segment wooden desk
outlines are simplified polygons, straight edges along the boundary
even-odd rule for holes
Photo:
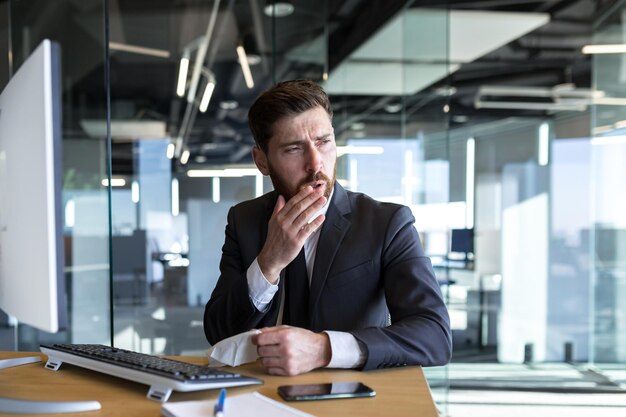
[[[305,383],[360,381],[373,388],[378,394],[373,398],[351,399],[304,402],[290,402],[289,405],[319,417],[328,416],[392,416],[397,417],[406,416],[437,417],[437,411],[421,367],[411,367],[365,372],[337,370],[320,370],[294,377],[268,376],[259,363],[238,367],[237,372],[261,378],[265,385],[236,388],[228,388],[228,396],[255,390],[275,400],[282,401],[276,390],[279,385]],[[160,403],[146,399],[148,386],[92,371],[64,363],[57,373],[44,368],[46,356],[40,353],[16,352],[0,352],[0,359],[38,355],[44,362],[0,370],[0,396],[21,399],[49,401],[75,401],[98,400],[102,406],[101,411],[66,414],[70,416],[134,416],[141,417],[160,416]],[[190,393],[174,392],[169,401],[199,400],[216,398],[218,390],[210,390]],[[205,357],[183,357],[177,359],[200,364],[208,362]]]

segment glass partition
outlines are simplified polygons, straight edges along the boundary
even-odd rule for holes
[[[587,238],[591,253],[593,331],[590,358],[595,364],[618,363],[626,363],[625,301],[624,291],[626,287],[626,224],[623,214],[626,207],[626,190],[622,180],[626,173],[623,161],[626,156],[626,139],[624,127],[626,118],[626,83],[623,75],[624,53],[593,54],[594,88],[601,93],[593,109],[593,135],[588,149],[591,168],[590,175],[594,185],[590,192],[591,202],[591,230]],[[623,44],[626,9],[621,5],[612,10],[596,25],[593,35],[593,45]]]
[[[378,200],[403,204],[410,207],[416,220],[415,226],[419,233],[427,256],[431,258],[444,293],[448,294],[449,271],[447,264],[449,229],[456,221],[447,214],[458,212],[450,197],[452,171],[447,136],[449,106],[448,20],[447,9],[413,7],[412,1],[408,3],[389,19],[336,67],[332,68],[324,85],[335,106],[334,126],[340,155],[337,170],[339,180],[346,189],[365,193]],[[448,382],[447,367],[424,369],[440,409],[445,411]],[[461,209],[461,222],[463,226],[464,214]]]
[[[61,52],[63,180],[64,240],[64,265],[68,307],[68,330],[57,334],[49,334],[20,324],[16,345],[19,350],[37,351],[41,342],[110,343],[111,310],[109,300],[109,229],[108,224],[109,202],[107,185],[106,100],[104,31],[105,13],[103,1],[90,0],[82,2],[79,8],[74,1],[10,1],[2,3],[3,32],[6,43],[2,41],[3,55],[11,58],[2,62],[2,87],[43,39],[49,39],[59,44]]]

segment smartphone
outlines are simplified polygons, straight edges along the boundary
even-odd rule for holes
[[[373,397],[377,394],[374,390],[360,382],[337,382],[333,383],[311,384],[290,385],[278,386],[278,394],[287,401],[299,401],[329,399],[367,397]]]

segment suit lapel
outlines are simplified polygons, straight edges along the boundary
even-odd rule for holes
[[[316,328],[316,318],[315,310],[329,271],[340,244],[349,228],[351,223],[345,216],[351,211],[346,191],[338,184],[336,184],[333,197],[329,206],[324,223],[320,232],[320,237],[318,242],[310,290],[309,309],[310,324],[312,329]]]

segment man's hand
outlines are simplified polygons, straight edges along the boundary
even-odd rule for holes
[[[328,365],[331,358],[331,349],[329,337],[326,333],[315,333],[305,329],[283,325],[277,327],[263,328],[260,333],[252,338],[252,342],[257,345],[257,351],[263,365],[269,374],[291,376],[301,374]]]
[[[279,277],[280,271],[286,267],[299,253],[309,235],[319,228],[324,220],[324,216],[320,216],[308,224],[308,220],[325,205],[327,199],[323,195],[323,187],[315,188],[308,183],[293,197],[287,203],[281,194],[278,198],[268,225],[268,232],[265,244],[257,258],[260,269],[270,283],[275,284]]]

